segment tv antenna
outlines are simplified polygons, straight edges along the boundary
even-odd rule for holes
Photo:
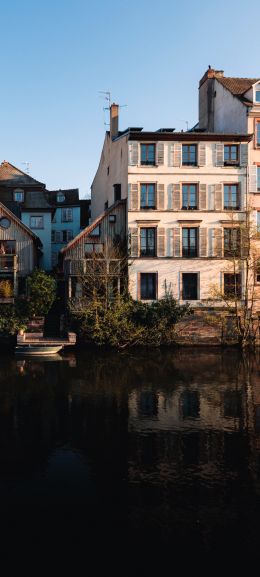
[[[24,172],[29,175],[30,173],[30,165],[33,163],[30,161],[23,161],[22,164],[25,165],[25,170]]]
[[[188,123],[189,125],[188,120],[184,120],[182,119],[179,121],[187,123],[186,124],[186,129],[188,132]]]
[[[106,126],[110,126],[110,122],[106,122],[105,115],[107,111],[110,111],[111,103],[111,92],[109,91],[99,91],[99,94],[104,96],[100,96],[100,98],[102,98],[106,100],[108,104],[108,105],[103,107],[104,117],[104,125]],[[128,106],[125,104],[123,105],[119,105],[119,107],[120,109]]]

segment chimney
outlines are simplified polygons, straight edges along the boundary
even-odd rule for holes
[[[111,140],[112,140],[118,136],[119,116],[119,105],[112,103],[110,107],[110,134]]]
[[[212,69],[210,65],[207,70],[201,79],[199,83],[199,128],[210,132],[214,132],[216,128],[215,117],[216,80],[219,78],[223,78],[224,74],[224,70],[218,70]]]
[[[199,83],[199,87],[201,87],[201,86],[206,80],[216,78],[222,78],[224,75],[224,71],[222,70],[218,70],[212,69],[210,65],[209,65],[208,69],[205,73],[201,79]]]

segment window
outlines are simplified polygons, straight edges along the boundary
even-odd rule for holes
[[[257,191],[260,192],[260,166],[257,166]]]
[[[155,165],[155,144],[141,144],[141,165]]]
[[[224,165],[228,166],[231,165],[238,165],[239,163],[239,159],[238,152],[239,154],[239,149],[238,145],[225,145],[224,148]]]
[[[143,209],[147,208],[154,209],[155,207],[155,185],[156,184],[153,183],[149,184],[141,184],[140,203],[140,208],[144,208]]]
[[[115,202],[121,200],[121,184],[115,184],[113,185],[114,189],[114,200]]]
[[[184,145],[183,143],[182,148],[182,165],[192,166],[196,166],[197,164],[197,145],[192,144]]]
[[[100,225],[97,225],[89,234],[89,236],[100,236]]]
[[[10,227],[11,226],[11,222],[9,218],[3,217],[1,218],[0,219],[0,227],[4,229],[6,229]]]
[[[35,229],[43,229],[44,227],[44,223],[43,216],[31,216],[30,219],[30,228]]]
[[[257,232],[260,233],[260,211],[257,211]]]
[[[21,189],[15,189],[13,193],[13,197],[14,201],[19,202],[24,202],[24,191]]]
[[[65,201],[65,197],[63,193],[59,192],[57,195],[57,202],[60,203],[64,202]]]
[[[155,273],[141,273],[140,276],[140,294],[141,300],[155,300],[157,297],[157,274]]]
[[[182,209],[188,210],[197,209],[197,184],[182,184]]]
[[[237,228],[224,228],[224,256],[227,257],[236,257],[240,256],[240,230]]]
[[[197,300],[198,298],[198,273],[183,273],[182,276],[182,300]]]
[[[200,412],[200,399],[198,391],[193,391],[187,390],[182,393],[181,398],[182,415],[183,419],[190,418],[199,418]]]
[[[0,245],[0,255],[12,255],[16,254],[16,241],[14,240],[1,240]]]
[[[197,257],[198,255],[198,229],[196,228],[191,227],[187,228],[182,228],[182,256],[185,257]]]
[[[255,86],[255,102],[260,103],[260,84],[259,84]]]
[[[116,215],[114,214],[110,214],[109,217],[109,223],[115,223],[116,221]]]
[[[73,220],[73,213],[71,208],[63,208],[62,211],[62,222],[72,222]]]
[[[141,228],[140,231],[140,256],[152,257],[156,256],[156,246],[155,242],[156,236],[156,228],[152,228],[148,227],[150,228]]]
[[[105,212],[108,208],[108,201],[105,201],[104,206],[104,210]]]
[[[240,274],[236,274],[224,273],[224,292],[225,296],[230,298],[237,297],[241,298],[241,276]]]
[[[63,230],[62,233],[62,242],[65,243],[70,242],[68,241],[72,240],[73,236],[73,231],[71,230]]]
[[[225,184],[224,187],[224,209],[233,210],[239,210],[240,206],[239,195],[238,184]]]
[[[101,243],[85,243],[84,247],[85,249],[85,255],[86,257],[93,253],[93,252],[98,253],[103,253],[103,244]]]
[[[256,122],[256,146],[259,147],[260,147],[260,120]]]
[[[255,268],[255,281],[258,285],[260,282],[260,261],[259,259],[256,263]]]

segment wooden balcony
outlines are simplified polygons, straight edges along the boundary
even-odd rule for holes
[[[121,276],[122,274],[122,259],[112,259],[99,258],[95,259],[81,259],[79,260],[65,259],[64,264],[64,272],[65,276],[76,276],[93,275],[97,275],[104,276],[102,275]]]
[[[18,270],[18,256],[15,254],[6,254],[2,255],[1,253],[0,258],[0,273],[8,273],[13,272]]]

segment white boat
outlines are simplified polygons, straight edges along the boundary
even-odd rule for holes
[[[63,347],[63,345],[56,345],[24,344],[20,344],[15,347],[15,354],[30,355],[30,356],[35,355],[53,355],[59,352]]]

